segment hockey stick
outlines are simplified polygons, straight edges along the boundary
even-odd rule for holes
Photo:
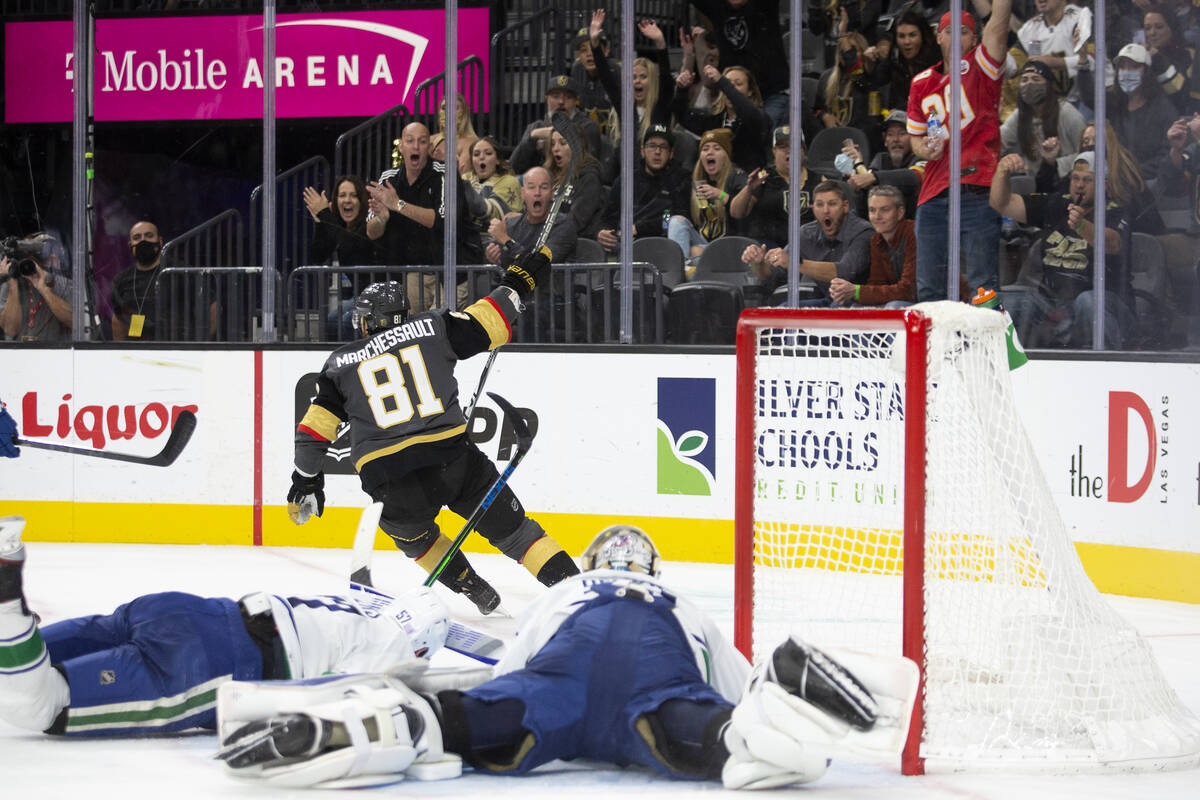
[[[186,410],[179,412],[168,439],[163,448],[158,454],[151,456],[138,456],[129,454],[31,441],[18,438],[14,440],[17,445],[40,449],[131,463],[162,467],[170,466],[181,453],[189,441],[196,426],[196,418],[193,412]]]
[[[563,203],[570,198],[574,189],[573,183],[576,176],[580,143],[578,130],[567,115],[561,112],[556,112],[551,119],[552,126],[567,142],[571,150],[571,159],[567,167],[563,185],[556,194],[542,228],[530,252],[535,253],[544,247]],[[490,353],[479,379],[478,385],[465,412],[468,434],[478,401],[499,350],[494,348]]]
[[[495,393],[487,393],[502,409],[504,418],[509,421],[517,438],[516,450],[508,466],[498,477],[436,566],[429,574],[424,583],[426,587],[432,586],[461,547],[467,537],[490,508],[498,495],[507,484],[509,478],[531,447],[533,436],[524,420],[510,403]]]
[[[350,582],[369,587],[373,586],[370,571],[371,558],[374,547],[375,535],[381,515],[383,504],[379,502],[374,502],[366,507],[361,514],[352,547],[350,571]]]

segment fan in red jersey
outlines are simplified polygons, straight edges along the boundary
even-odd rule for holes
[[[972,292],[979,287],[997,288],[997,254],[1001,219],[988,205],[988,191],[1000,153],[1000,140],[998,110],[1012,0],[996,0],[981,38],[974,18],[964,11],[959,29],[962,39],[960,122],[962,163],[961,226],[960,245],[963,268]],[[949,59],[953,31],[949,13],[942,16],[937,37],[944,61],[913,78],[909,99],[907,127],[916,156],[927,160],[916,216],[918,300],[925,301],[947,298],[949,190],[948,120],[950,77],[944,66]]]

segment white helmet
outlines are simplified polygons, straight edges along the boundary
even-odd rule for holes
[[[586,549],[581,558],[582,570],[587,571],[597,569],[621,570],[641,573],[656,577],[660,575],[659,554],[649,535],[635,526],[618,524],[609,527],[599,532]]]

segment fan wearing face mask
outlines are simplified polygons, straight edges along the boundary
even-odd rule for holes
[[[1119,138],[1133,154],[1144,178],[1148,181],[1155,179],[1163,157],[1168,151],[1166,132],[1179,115],[1157,80],[1151,67],[1151,56],[1143,45],[1132,43],[1122,47],[1113,62],[1116,75],[1115,85],[1109,91],[1107,103],[1108,118]]]
[[[1069,174],[1077,151],[1076,146],[1086,122],[1081,113],[1060,96],[1053,72],[1041,61],[1031,60],[1026,62],[1019,76],[1019,99],[1016,111],[1005,120],[1000,129],[1003,154],[1019,153],[1037,178],[1039,191],[1051,192],[1058,180]]]

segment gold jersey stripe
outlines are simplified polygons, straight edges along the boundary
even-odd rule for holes
[[[467,425],[463,424],[450,429],[420,436],[411,436],[396,444],[373,451],[360,458],[355,464],[356,470],[360,471],[368,463],[381,457],[393,454],[414,445],[448,439],[463,434],[466,430]]]
[[[483,298],[467,308],[464,312],[475,318],[484,328],[490,339],[490,349],[494,349],[508,342],[511,337],[511,330],[508,322],[494,302],[487,298]]]
[[[426,552],[416,560],[417,565],[421,567],[426,573],[431,573],[441,560],[452,544],[451,540],[444,534],[440,534],[439,536]]]
[[[522,565],[536,578],[544,564],[557,553],[564,550],[559,543],[548,535],[544,535],[535,542],[526,552],[522,560]]]
[[[321,406],[311,404],[298,426],[307,429],[328,441],[334,441],[340,421],[336,415]]]

